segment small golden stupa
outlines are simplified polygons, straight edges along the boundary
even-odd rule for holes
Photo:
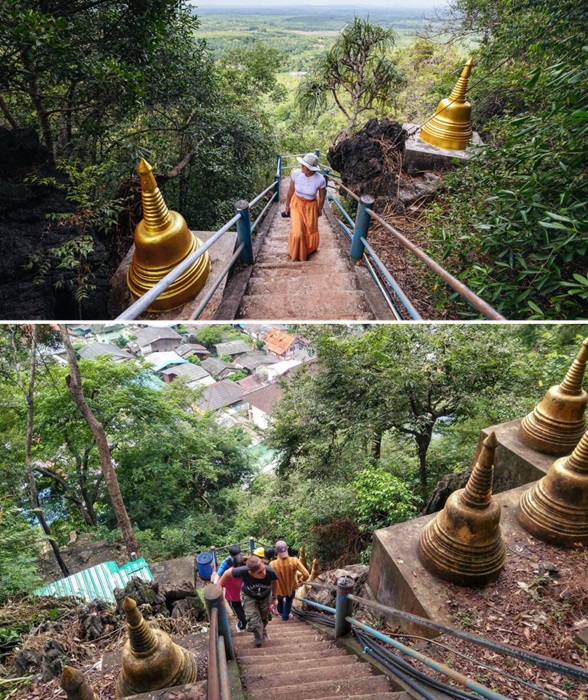
[[[65,692],[68,700],[98,700],[98,697],[89,684],[81,671],[73,667],[67,665],[63,667],[60,683],[61,687]]]
[[[491,433],[484,441],[478,458],[475,462],[472,473],[465,487],[452,493],[442,511],[423,528],[419,538],[418,553],[424,567],[440,579],[461,585],[482,585],[497,579],[504,566],[506,551],[499,524],[500,518],[500,506],[492,497],[493,463],[497,443],[495,434]]]
[[[464,150],[473,136],[471,121],[471,104],[465,100],[467,86],[474,59],[470,58],[466,63],[458,80],[449,97],[442,100],[437,107],[435,114],[424,126],[420,133],[420,138],[430,144],[442,148],[453,150]]]
[[[197,670],[195,658],[190,652],[174,643],[168,634],[158,629],[153,629],[147,625],[135,601],[128,597],[123,600],[122,606],[128,623],[129,638],[122,650],[122,668],[116,686],[116,697],[119,698],[169,687],[194,683],[197,679]]]
[[[131,264],[127,274],[127,284],[133,298],[137,299],[144,294],[195,250],[202,245],[202,241],[190,231],[183,217],[178,213],[168,209],[154,177],[152,167],[142,158],[138,167],[141,185],[143,218],[136,227],[134,235],[135,250]],[[148,311],[166,311],[177,307],[194,298],[204,285],[210,272],[210,259],[207,251],[192,265],[151,304]]]
[[[571,547],[577,544],[588,545],[588,432],[586,432],[570,456],[558,458],[551,466],[547,474],[532,487],[524,493],[520,500],[517,516],[521,526],[535,538],[558,546]]]
[[[519,435],[522,442],[539,452],[555,455],[569,455],[582,437],[586,428],[585,412],[588,401],[588,393],[582,389],[588,355],[588,339],[586,337],[577,356],[561,384],[550,388],[535,409],[522,420]]]

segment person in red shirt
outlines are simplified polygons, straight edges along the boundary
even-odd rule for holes
[[[244,610],[241,601],[241,591],[242,579],[232,577],[232,567],[226,571],[231,575],[221,577],[220,584],[225,589],[225,598],[238,620],[236,627],[238,633],[245,631],[247,622]],[[245,560],[242,554],[237,554],[233,559],[233,567],[239,567],[245,565]]]

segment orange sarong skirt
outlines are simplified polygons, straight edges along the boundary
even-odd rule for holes
[[[289,234],[288,245],[288,254],[294,261],[298,260],[305,261],[309,255],[318,249],[319,243],[318,216],[318,199],[308,200],[293,194],[290,205],[292,226]]]

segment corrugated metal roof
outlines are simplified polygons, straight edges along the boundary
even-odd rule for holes
[[[154,579],[148,564],[144,558],[140,558],[135,561],[129,562],[120,567],[113,561],[102,563],[37,589],[33,593],[38,596],[49,596],[60,597],[75,596],[90,601],[97,599],[113,603],[116,602],[113,593],[114,588],[124,588],[127,582],[133,577],[138,577],[146,581],[153,581]]]
[[[109,355],[115,358],[126,359],[133,359],[133,355],[113,344],[107,343],[93,342],[79,349],[78,354],[82,359],[93,359],[102,355]]]
[[[215,410],[224,406],[228,406],[239,402],[246,391],[236,383],[229,380],[222,380],[208,386],[197,401],[197,406],[203,410]]]
[[[247,353],[250,349],[249,345],[245,342],[241,340],[236,340],[228,342],[214,345],[218,356],[222,356],[224,355],[229,356],[237,354]]]
[[[135,341],[141,347],[148,345],[158,339],[164,338],[175,339],[182,343],[182,337],[176,331],[169,327],[161,326],[156,327],[152,326],[148,326],[137,331]]]

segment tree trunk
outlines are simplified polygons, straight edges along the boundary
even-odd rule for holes
[[[32,464],[32,450],[33,430],[34,408],[34,392],[36,372],[36,345],[37,325],[32,325],[31,348],[31,358],[30,373],[28,389],[26,393],[27,411],[26,443],[25,450],[25,461],[28,478],[32,509],[53,551],[56,561],[64,576],[69,576],[69,570],[62,558],[58,545],[52,536],[39,500],[37,487]]]
[[[122,496],[116,472],[113,465],[106,434],[104,428],[92,412],[83,394],[81,378],[78,363],[65,326],[60,325],[61,334],[66,351],[71,373],[67,379],[67,383],[73,398],[92,432],[97,446],[102,470],[120,531],[130,559],[132,553],[139,554],[139,548],[134,533]]]
[[[0,93],[0,109],[9,123],[13,129],[18,129],[19,126],[11,112],[3,96]]]
[[[37,74],[27,51],[23,51],[21,55],[22,62],[29,75],[28,82],[29,88],[28,93],[33,103],[40,124],[45,146],[48,150],[49,162],[54,165],[56,155],[55,150],[55,145],[49,117],[44,100],[40,92],[37,81]]]
[[[417,443],[417,447],[419,462],[419,472],[421,491],[421,495],[423,502],[427,503],[427,479],[428,475],[426,459],[428,450],[432,437],[433,424],[426,427],[425,432],[415,437]]]

